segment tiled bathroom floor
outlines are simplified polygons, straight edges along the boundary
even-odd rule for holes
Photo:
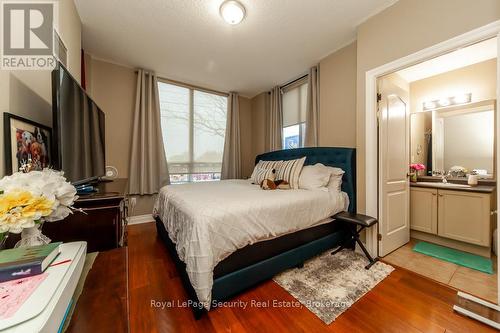
[[[492,256],[494,270],[494,274],[491,275],[461,266],[413,251],[412,248],[419,241],[412,239],[409,243],[400,248],[383,258],[383,261],[412,271],[457,289],[482,298],[494,303],[497,303],[498,294],[497,289],[497,258]]]

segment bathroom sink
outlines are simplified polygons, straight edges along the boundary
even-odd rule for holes
[[[430,186],[436,187],[451,188],[471,188],[471,186],[466,184],[447,183],[437,182],[418,182],[417,184],[425,185]]]

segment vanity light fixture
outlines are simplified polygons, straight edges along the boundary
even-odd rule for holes
[[[471,93],[467,93],[465,94],[461,94],[456,96],[438,99],[438,100],[427,101],[423,103],[423,111],[426,111],[444,107],[463,104],[470,103],[471,101]]]
[[[443,98],[439,100],[438,103],[440,107],[444,107],[450,105],[450,99],[448,98]]]
[[[220,7],[220,14],[223,19],[229,24],[234,25],[239,24],[244,18],[246,13],[245,8],[242,4],[237,1],[233,0],[229,0],[223,2]]]
[[[433,101],[428,101],[424,103],[424,110],[435,109],[437,107],[435,102]]]
[[[471,94],[464,94],[456,96],[455,95],[454,100],[455,104],[462,104],[467,103],[471,101]]]

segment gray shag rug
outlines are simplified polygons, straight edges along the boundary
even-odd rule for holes
[[[364,255],[345,249],[332,256],[330,250],[304,263],[304,267],[291,269],[284,272],[274,277],[274,281],[286,290],[325,323],[330,324],[341,314],[385,278],[395,269],[391,266],[378,261],[368,271],[364,268],[368,262]]]

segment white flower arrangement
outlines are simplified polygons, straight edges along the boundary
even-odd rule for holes
[[[49,169],[45,169],[41,171],[33,171],[25,173],[17,172],[10,176],[6,176],[0,180],[0,234],[15,233],[19,233],[24,229],[33,227],[44,222],[49,222],[61,220],[67,217],[74,210],[73,205],[77,197],[75,187],[68,182],[64,176],[63,172],[56,171]]]

